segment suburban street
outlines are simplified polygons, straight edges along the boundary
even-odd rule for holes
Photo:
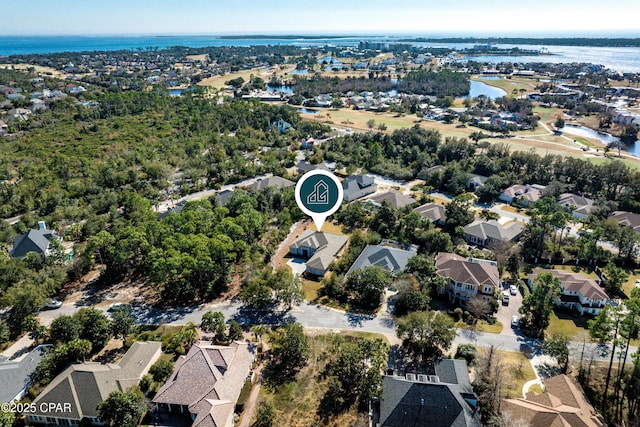
[[[236,320],[242,324],[262,323],[269,325],[277,325],[294,320],[308,329],[334,331],[358,331],[384,334],[393,343],[399,342],[395,334],[395,320],[385,312],[375,317],[344,312],[319,305],[305,302],[289,311],[259,311],[247,309],[238,299],[216,303],[206,304],[199,306],[162,310],[135,305],[132,310],[138,324],[160,324],[183,325],[189,322],[200,323],[202,315],[208,311],[218,311],[224,314],[226,320]],[[531,351],[538,354],[541,341],[523,336],[519,330],[511,328],[508,322],[503,324],[503,332],[499,334],[480,332],[464,329],[458,329],[454,344],[469,343],[477,347],[488,347],[492,345],[507,351]],[[593,354],[596,360],[608,360],[609,355],[601,356],[602,347],[590,342],[585,343],[583,355],[583,341],[570,343],[572,360],[579,360],[581,356],[587,361]],[[60,309],[43,311],[38,315],[44,325],[48,325],[55,318],[61,315],[71,315],[83,306],[67,302]],[[515,299],[509,305],[515,309],[521,304],[515,300],[518,296],[511,296]],[[635,346],[629,349],[628,361],[631,361],[631,356],[636,350]],[[503,306],[510,321],[512,310],[507,310],[507,306]],[[21,346],[27,345],[29,340],[20,340]],[[20,350],[9,348],[5,354]],[[106,312],[108,307],[99,308]]]

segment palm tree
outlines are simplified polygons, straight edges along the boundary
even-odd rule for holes
[[[262,335],[266,333],[266,327],[262,325],[256,325],[251,328],[251,330],[254,334],[257,340],[259,340],[261,346],[262,344]]]

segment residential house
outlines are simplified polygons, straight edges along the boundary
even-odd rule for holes
[[[12,360],[0,355],[0,384],[3,384],[0,388],[0,403],[9,403],[15,400],[19,401],[26,395],[27,391],[31,384],[33,376],[41,360],[46,352],[47,346],[40,345],[24,356]]]
[[[472,389],[465,360],[442,359],[437,361],[429,374],[413,374],[409,373],[404,376],[396,376],[386,375],[383,379],[383,388],[379,419],[374,421],[375,427],[405,427],[409,426],[424,427],[481,427],[477,411],[477,398]]]
[[[375,206],[380,207],[384,201],[388,202],[393,208],[400,209],[406,206],[412,205],[413,203],[417,203],[415,199],[409,196],[403,194],[398,191],[394,190],[390,190],[373,196],[366,200],[371,203]]]
[[[508,203],[516,203],[525,207],[529,206],[533,204],[542,197],[542,190],[546,187],[539,185],[525,185],[517,184],[507,188],[501,192],[499,199]]]
[[[611,303],[611,301],[600,285],[599,280],[589,278],[582,274],[563,270],[555,270],[536,268],[528,277],[528,286],[532,291],[535,280],[541,273],[550,273],[560,280],[562,291],[561,296],[554,301],[557,306],[575,310],[582,315],[587,314],[595,316],[599,313],[604,306]]]
[[[528,425],[538,427],[573,426],[594,427],[602,427],[606,425],[602,416],[593,408],[579,384],[573,379],[564,374],[551,377],[544,380],[545,391],[540,394],[533,392],[528,392],[524,398],[520,397],[502,400],[500,413],[516,425]]]
[[[356,270],[371,266],[379,266],[388,270],[393,274],[403,271],[407,266],[409,259],[417,255],[418,246],[406,243],[398,242],[384,239],[379,245],[367,245],[354,262],[346,274],[347,276]]]
[[[594,201],[588,198],[583,197],[575,194],[569,193],[562,193],[558,198],[558,203],[563,206],[569,209],[574,217],[577,219],[584,219],[591,213],[594,208]]]
[[[9,132],[8,125],[2,120],[0,120],[0,136],[7,134]]]
[[[481,246],[486,246],[493,242],[499,241],[506,242],[512,242],[517,240],[523,232],[523,227],[521,223],[514,221],[504,226],[496,220],[476,220],[464,227],[464,232],[463,236],[466,241]]]
[[[474,174],[470,174],[470,176],[467,182],[467,188],[472,191],[474,191],[478,189],[484,185],[488,179],[488,177],[480,175]]]
[[[495,304],[496,299],[496,293],[500,291],[501,287],[497,265],[495,261],[484,260],[472,258],[465,258],[455,254],[442,252],[437,254],[435,260],[436,274],[447,279],[447,284],[446,289],[438,289],[438,293],[442,295],[445,291],[449,294],[449,299],[453,302],[457,301],[464,306],[471,298],[478,297]]]
[[[377,186],[374,181],[374,177],[366,175],[359,175],[355,176],[348,176],[343,183],[343,197],[344,201],[349,202],[374,193],[377,191]]]
[[[178,214],[180,214],[184,208],[186,206],[187,202],[186,200],[182,200],[173,206],[169,208],[165,211],[158,214],[159,219],[163,219],[167,217],[171,214],[173,213]]]
[[[305,230],[290,246],[290,255],[307,259],[305,273],[321,277],[325,275],[331,263],[339,257],[348,240],[347,236],[309,230]]]
[[[296,164],[296,170],[298,174],[303,174],[313,170],[319,169],[327,171],[329,171],[329,169],[326,165],[322,163],[318,164],[312,164],[306,161],[301,161]]]
[[[284,120],[283,119],[279,119],[278,121],[272,124],[272,127],[274,127],[281,133],[285,133],[290,129],[292,129],[292,125]]]
[[[73,364],[56,377],[33,402],[35,411],[28,413],[27,422],[31,424],[64,425],[77,425],[82,421],[95,425],[102,425],[97,408],[98,404],[106,399],[112,391],[125,391],[131,387],[137,385],[142,377],[148,373],[149,369],[161,355],[161,342],[134,342],[118,364],[103,364],[92,362]],[[60,408],[56,411],[47,411],[51,407]]]
[[[615,219],[620,225],[629,227],[634,229],[638,233],[640,233],[640,214],[633,213],[624,211],[616,211],[611,214],[609,218]]]
[[[251,366],[254,360],[253,346],[245,342],[233,342],[228,346],[214,345],[203,340],[194,344],[186,355],[180,356],[176,362],[173,372],[167,381],[158,391],[153,399],[161,411],[190,415],[193,427],[233,427],[235,406],[245,382],[250,379]]]
[[[23,121],[27,121],[32,113],[32,111],[28,109],[22,108],[16,108],[9,110],[7,113],[7,118],[13,120]]]
[[[446,210],[444,205],[435,203],[426,203],[412,210],[418,213],[423,217],[427,219],[431,222],[439,225],[443,225],[446,221]]]
[[[39,221],[39,228],[36,230],[31,229],[25,234],[21,236],[17,236],[14,240],[13,246],[9,253],[12,258],[23,258],[27,253],[32,252],[42,255],[46,257],[50,254],[51,239],[56,239],[61,240],[61,238],[55,231],[47,229],[44,221]]]
[[[272,188],[281,189],[289,187],[295,186],[294,182],[284,178],[277,176],[274,176],[258,180],[252,184],[251,184],[246,187],[256,190],[262,190],[268,188]]]
[[[220,191],[216,193],[215,198],[216,204],[219,206],[225,206],[233,194],[233,190],[229,189],[225,189],[227,190]]]

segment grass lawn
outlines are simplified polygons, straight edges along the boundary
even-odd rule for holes
[[[629,275],[629,279],[623,284],[622,289],[624,293],[628,296],[630,296],[631,292],[635,287],[635,284],[636,280],[640,279],[640,269],[625,269],[625,270]]]
[[[537,106],[533,108],[533,112],[539,115],[541,119],[541,121],[547,123],[551,122],[555,122],[556,117],[565,115],[564,114],[563,110],[559,108],[553,108],[541,107]]]
[[[343,232],[342,226],[340,225],[335,224],[329,221],[325,221],[325,222],[322,226],[322,232],[341,235],[345,235],[347,234]],[[312,222],[308,228],[310,230],[316,230],[315,224],[313,223]]]
[[[488,85],[500,88],[506,91],[508,96],[513,96],[512,91],[516,89],[518,98],[520,95],[520,89],[524,89],[528,92],[534,91],[537,83],[534,79],[525,78],[521,77],[513,77],[510,79],[490,80],[482,79],[477,76],[472,76],[471,80],[479,81]]]
[[[581,316],[562,310],[554,309],[550,316],[550,323],[545,332],[545,336],[549,337],[552,335],[557,335],[562,334],[567,335],[570,339],[575,340],[582,334],[588,334],[588,326],[587,322],[590,318]]]
[[[203,80],[198,82],[198,86],[206,86],[211,87],[217,89],[222,89],[227,86],[224,82],[231,80],[241,77],[247,82],[250,80],[250,76],[253,75],[257,77],[260,77],[266,80],[271,73],[265,70],[265,68],[253,68],[255,69],[246,70],[238,71],[240,72],[229,73],[222,76],[214,76]]]
[[[618,158],[614,158],[621,161],[628,166],[633,169],[640,170],[640,161],[629,158]],[[596,156],[594,157],[587,157],[586,159],[592,163],[597,165],[601,165],[611,161],[611,159],[600,156]]]
[[[503,372],[507,375],[506,376],[503,387],[503,393],[506,397],[511,396],[521,396],[523,385],[528,381],[536,378],[532,365],[525,355],[519,352],[510,352],[501,350],[497,350],[504,368]]]
[[[543,393],[543,391],[540,385],[538,384],[534,384],[530,387],[529,388],[528,392],[535,392],[539,394]]]
[[[502,323],[498,322],[492,325],[483,320],[479,320],[475,326],[475,330],[481,332],[485,332],[498,334],[502,332],[503,327]],[[474,326],[468,324],[461,320],[455,323],[455,327],[461,329],[474,330]]]
[[[303,279],[302,283],[302,287],[306,300],[311,302],[316,300],[319,295],[319,291],[322,287],[321,281],[316,281],[305,279]]]

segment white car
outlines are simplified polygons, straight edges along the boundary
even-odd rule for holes
[[[508,305],[510,297],[510,296],[509,292],[505,290],[505,291],[502,292],[502,296],[503,304],[504,304]]]
[[[513,314],[511,324],[514,327],[518,327],[519,325],[519,316]]]
[[[518,290],[518,288],[515,284],[511,284],[509,289],[510,289],[511,296],[512,295],[516,295]]]
[[[56,309],[61,307],[62,303],[62,302],[56,299],[48,299],[45,303],[45,307],[51,309]]]

